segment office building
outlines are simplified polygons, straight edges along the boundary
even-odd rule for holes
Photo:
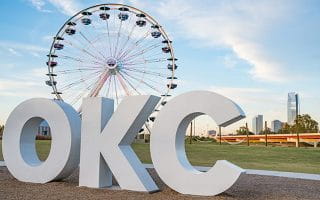
[[[278,133],[279,131],[282,127],[282,122],[278,120],[273,120],[271,123],[271,131],[275,133]]]
[[[252,123],[252,132],[255,134],[261,134],[263,130],[263,115],[258,115],[254,117]]]

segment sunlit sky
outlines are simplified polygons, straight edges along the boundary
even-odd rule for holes
[[[173,95],[193,90],[210,90],[224,95],[239,104],[246,114],[247,118],[225,129],[225,133],[230,132],[246,122],[251,126],[252,116],[263,113],[265,120],[270,121],[276,119],[287,121],[286,103],[287,93],[292,91],[299,92],[301,100],[301,113],[307,113],[320,122],[320,96],[318,92],[320,69],[320,0],[261,0],[257,1],[243,0],[202,0],[201,2],[194,0],[162,0],[157,1],[147,0],[114,1],[130,5],[145,11],[155,18],[164,28],[172,39],[176,56],[179,60],[177,75],[179,79],[178,86]],[[65,21],[71,16],[82,9],[99,3],[109,3],[109,1],[82,0],[1,0],[0,26],[0,124],[4,124],[10,112],[22,101],[34,97],[41,97],[52,98],[51,89],[44,84],[47,70],[45,63],[53,37]],[[214,124],[204,118],[198,122],[199,128],[209,129],[216,128]]]

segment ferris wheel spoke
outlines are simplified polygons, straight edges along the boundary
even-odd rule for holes
[[[101,75],[100,76],[98,80],[96,81],[95,86],[91,91],[89,95],[91,97],[95,97],[97,96],[104,85],[104,84],[110,76],[109,70],[105,70],[103,74]]]
[[[79,80],[66,84],[63,86],[61,86],[61,90],[63,91],[67,89],[70,89],[72,87],[76,87],[77,85],[78,84],[83,83],[91,79],[96,78],[99,74],[99,72],[95,72],[90,74],[89,74],[84,78],[79,78]]]
[[[116,23],[117,23],[116,10],[114,10],[113,14],[114,12],[113,17],[113,27],[114,33],[117,28]],[[115,45],[115,41],[112,42],[112,48],[113,46],[112,51],[112,57],[116,56],[114,54]]]
[[[144,73],[136,72],[132,71],[134,72],[131,72],[132,76],[137,75],[141,75],[142,73],[144,80],[147,82],[148,81],[156,84],[160,86],[164,86],[165,83],[157,81],[159,80],[154,78],[156,77],[154,76],[159,77],[160,77],[160,76]]]
[[[91,83],[90,85],[85,88],[85,89],[81,91],[81,93],[74,98],[73,99],[71,102],[72,105],[76,104],[80,99],[81,101],[81,98],[85,96],[86,93],[89,93],[90,89],[93,87],[94,83]],[[78,110],[79,111],[83,110],[82,109],[81,106]]]
[[[96,59],[99,60],[103,61],[104,59],[104,57],[100,57],[98,56],[102,56],[97,50],[97,48],[95,48],[86,40],[90,40],[88,39],[84,39],[85,36],[84,35],[80,30],[79,33],[81,32],[80,36],[82,37],[76,36],[78,37],[73,37],[74,41],[73,43],[76,47],[81,48],[77,46],[81,45],[80,46],[86,47],[81,49],[80,50],[84,49],[90,53],[90,54],[95,55]],[[80,45],[76,45],[75,41],[76,42]]]
[[[68,41],[65,41],[66,43],[79,50],[94,58],[95,59],[103,62],[103,59],[100,58],[91,53],[87,50],[83,48],[79,47],[73,43]]]
[[[117,35],[116,43],[114,52],[114,56],[116,56],[117,55],[117,51],[119,42],[119,38],[121,34],[122,23],[123,23],[121,19],[119,29]]]
[[[128,54],[127,56],[122,59],[125,61],[129,61],[137,57],[142,56],[147,53],[159,47],[161,45],[159,44],[154,44],[152,45],[147,47],[147,48],[140,50],[137,52],[133,52],[132,54]]]
[[[126,56],[133,50],[139,46],[139,44],[140,44],[148,37],[151,32],[150,30],[148,31],[139,39],[130,46],[127,50],[123,52],[119,58],[120,59],[121,59]]]
[[[144,47],[146,48],[141,47],[137,48],[140,50],[133,52],[130,56],[130,54],[125,58],[123,59],[125,63],[126,62],[133,62],[142,57],[145,59],[150,59],[154,58],[163,57],[164,55],[164,53],[160,50],[156,48],[160,46],[160,44],[154,44],[152,45]]]
[[[80,73],[84,71],[103,71],[98,69],[100,68],[78,68],[76,69],[64,70],[56,71],[55,73],[65,74],[69,74]]]
[[[119,81],[127,96],[130,96],[130,91],[127,86],[125,82],[121,76],[120,77],[119,73],[116,74],[118,81],[119,79]]]
[[[151,53],[153,52],[151,51],[149,51],[148,54],[145,55],[145,54],[138,55],[134,57],[132,57],[132,58],[125,61],[125,62],[129,63],[127,62],[133,62],[133,63],[142,59],[140,58],[143,57],[142,60],[147,60],[156,59],[160,57],[161,57],[166,60],[167,59],[163,57],[163,53],[162,52],[150,54]]]
[[[82,98],[83,94],[81,92],[80,94],[76,96],[72,101],[71,99],[71,105],[77,104],[76,103]]]
[[[106,64],[93,60],[89,60],[89,59],[87,60],[91,62],[87,62],[83,59],[69,56],[59,56],[59,58],[61,58],[65,60],[70,60],[82,63],[87,63],[92,64],[96,66],[99,66],[104,65]]]
[[[120,58],[119,57],[123,52],[125,47],[130,39],[132,34],[135,29],[136,25],[137,26],[135,22],[131,27],[132,28],[129,28],[123,29],[128,33],[130,34],[126,34],[126,38],[124,43],[117,54],[115,56],[116,58]],[[130,16],[129,19],[129,24],[128,22],[126,27],[129,27],[132,21],[133,17],[134,16]]]
[[[119,104],[119,100],[117,86],[115,76],[113,76],[114,83],[114,87],[116,98],[116,104],[118,105]]]
[[[126,72],[123,72],[124,74],[137,81],[137,82],[141,82],[142,83],[153,90],[156,91],[156,92],[161,94],[161,91],[156,88],[143,80],[142,79],[140,80],[137,78],[131,75]]]
[[[142,61],[138,62],[134,62],[124,63],[124,65],[128,65],[130,66],[134,65],[138,65],[150,63],[155,63],[167,61],[167,59],[165,58],[157,58],[153,59],[143,59]]]
[[[107,85],[108,85],[106,93],[106,97],[109,97],[109,93],[111,88],[111,78],[109,78],[108,81]]]
[[[105,67],[105,63],[102,63],[98,61],[87,59],[80,58],[68,56],[60,56],[59,58],[63,59],[66,63],[70,62],[74,65],[75,64],[71,61],[74,61],[78,63],[80,64],[78,65],[82,65],[86,67],[92,66],[90,67],[94,68],[103,68],[104,65]]]
[[[162,77],[166,78],[167,76],[167,74],[165,74],[161,73],[148,70],[144,70],[129,68],[123,68],[123,70],[130,71],[138,73],[145,74],[149,75]]]
[[[124,44],[119,52],[116,57],[119,58],[122,53],[123,55],[123,52],[125,48],[130,40],[133,32],[135,29],[137,25],[135,23],[132,27],[130,32],[128,36],[127,35],[127,39],[126,39]]]
[[[112,56],[112,48],[110,38],[110,33],[108,20],[106,20],[107,31],[109,46],[110,56]]]
[[[100,52],[96,46],[94,46],[94,45],[80,30],[79,32],[83,39],[84,37],[85,41],[87,41],[92,47],[92,48],[96,50],[98,54],[99,53],[102,57],[102,58],[106,59],[106,57]]]
[[[143,68],[143,69],[147,68],[151,68],[155,70],[158,70],[167,71],[167,67],[159,67],[158,65],[155,67],[150,67],[152,66],[146,67],[147,66],[140,64],[143,66],[139,66],[139,65],[131,67],[132,66],[128,67],[122,67],[128,69],[128,68],[131,69],[139,69]]]
[[[137,94],[141,95],[141,94],[133,85],[120,71],[119,73],[121,77],[122,77],[124,81],[128,83],[128,84],[133,90],[137,92]]]

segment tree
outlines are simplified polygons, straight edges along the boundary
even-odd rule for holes
[[[4,125],[0,125],[0,137],[2,137],[4,128]]]
[[[272,134],[271,128],[267,128],[265,129],[260,133],[264,135],[267,134]]]
[[[281,134],[289,134],[296,133],[297,131],[300,133],[318,133],[319,129],[318,122],[311,118],[311,116],[307,114],[302,114],[304,115],[298,115],[298,116],[293,125],[289,125],[288,123],[285,123],[282,128],[279,132]]]
[[[246,135],[247,133],[247,128],[245,126],[241,126],[241,128],[240,126],[238,130],[236,130],[236,134],[239,135]],[[247,134],[251,135],[254,135],[254,133],[253,133],[248,130],[250,132]]]
[[[288,123],[284,123],[282,127],[278,132],[280,134],[288,134],[292,133],[292,128]]]
[[[297,120],[296,118],[295,123],[292,127],[293,130],[291,131],[298,131],[300,133],[317,133],[319,131],[318,122],[311,118],[311,116],[307,114],[302,114],[304,115],[298,115]]]
[[[236,130],[237,135],[246,135],[246,133],[247,135],[246,130],[247,132],[246,127],[242,126],[241,128],[240,126],[238,130]]]

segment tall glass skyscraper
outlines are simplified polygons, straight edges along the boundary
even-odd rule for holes
[[[298,93],[294,92],[289,92],[291,93],[288,93],[287,111],[287,123],[291,125],[295,123],[296,115],[299,114],[299,97]]]

